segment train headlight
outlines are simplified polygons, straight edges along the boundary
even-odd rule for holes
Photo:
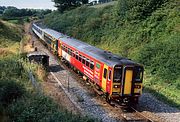
[[[135,85],[135,88],[140,89],[141,87],[141,85]]]
[[[112,87],[116,88],[120,88],[120,85],[115,85]]]

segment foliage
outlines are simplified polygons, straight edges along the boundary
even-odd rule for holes
[[[43,16],[52,12],[50,9],[42,10],[44,9],[40,10],[42,9],[19,9],[15,7],[10,6],[8,7],[1,7],[0,5],[0,14],[2,14],[3,19],[7,20],[9,19],[13,19],[18,17],[33,16],[37,16],[42,18]]]
[[[168,0],[139,0],[134,1],[132,0],[119,0],[118,3],[118,5],[116,7],[116,13],[120,19],[125,20],[131,21],[134,20],[139,20],[144,19],[151,15],[156,9],[160,8],[163,4],[167,2]]]
[[[153,42],[153,43],[149,45],[145,45],[140,51],[137,59],[138,61],[143,63],[146,67],[150,69],[150,73],[153,74],[155,74],[163,78],[164,79],[168,80],[169,85],[170,84],[174,83],[171,81],[173,81],[180,77],[179,75],[180,69],[180,61],[179,63],[180,55],[180,49],[179,51],[180,43],[179,44],[180,39],[178,35],[168,39],[167,41],[159,42]],[[171,74],[171,76],[168,75]]]
[[[6,106],[15,101],[16,99],[21,97],[25,92],[25,90],[23,86],[22,85],[22,84],[14,82],[15,81],[9,81],[3,80],[5,81],[0,81],[0,103],[4,106]]]
[[[44,96],[45,95],[39,96],[39,94],[31,94],[33,95],[28,95],[28,96],[22,99],[21,99],[14,104],[9,107],[9,112],[8,110],[11,119],[13,120],[11,121],[18,121],[22,122],[26,121],[27,122],[40,121],[45,122],[52,121],[56,121],[77,122],[84,122],[88,121],[89,122],[94,121],[88,118],[83,118],[79,116],[75,115],[74,115],[66,110],[61,106],[60,107],[49,98]]]
[[[21,39],[21,32],[23,32],[19,29],[17,29],[17,26],[14,26],[10,24],[0,20],[0,47],[6,47],[11,46],[12,43],[19,42]]]
[[[5,6],[0,6],[0,15],[3,14],[3,13],[6,8]]]
[[[81,7],[70,11],[63,14],[59,14],[58,12],[54,12],[46,16],[44,23],[51,28],[96,46],[105,50],[108,50],[119,55],[127,57],[132,59],[140,63],[144,64],[145,68],[145,87],[147,87],[157,91],[166,97],[172,100],[176,104],[178,104],[178,99],[180,99],[179,90],[180,74],[179,76],[180,68],[179,70],[180,65],[178,60],[180,59],[179,41],[180,37],[180,31],[179,4],[177,0],[135,0],[119,0],[117,5],[113,6],[107,6],[103,8]],[[157,86],[159,86],[162,84],[164,85],[161,87],[162,91],[159,91]],[[150,80],[147,77],[148,75],[155,78]],[[171,91],[174,89],[174,92]]]
[[[71,10],[69,9],[75,8],[83,4],[87,4],[88,2],[88,0],[51,0],[55,3],[55,7],[57,7],[60,12],[62,12],[66,10]]]

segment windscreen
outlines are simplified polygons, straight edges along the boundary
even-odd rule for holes
[[[122,74],[122,68],[120,66],[116,66],[114,69],[114,82],[121,82]]]
[[[143,77],[143,68],[141,67],[136,67],[135,76],[135,81],[142,81]]]

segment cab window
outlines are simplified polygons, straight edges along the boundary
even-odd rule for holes
[[[120,82],[122,77],[122,68],[120,67],[115,67],[114,70],[114,82]]]
[[[140,68],[136,68],[135,75],[135,81],[142,81],[143,77],[143,69],[139,67]]]
[[[104,72],[103,76],[106,80],[107,74],[107,70],[108,69],[104,68]]]
[[[109,70],[108,79],[109,80],[111,80],[111,70]]]

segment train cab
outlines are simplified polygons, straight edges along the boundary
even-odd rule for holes
[[[143,71],[144,71],[143,66],[127,66],[115,65],[114,68],[113,81],[111,97],[113,99],[117,99],[122,103],[133,103],[137,104],[138,102],[138,98],[142,93],[142,89]]]

